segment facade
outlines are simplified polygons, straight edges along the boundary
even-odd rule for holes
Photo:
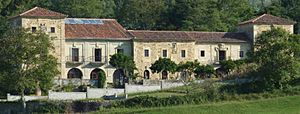
[[[208,32],[186,31],[158,31],[136,30],[126,30],[114,19],[71,18],[67,18],[67,15],[41,8],[36,7],[21,14],[11,18],[12,26],[28,28],[33,32],[38,30],[42,30],[52,38],[55,49],[52,52],[54,56],[58,58],[59,68],[61,73],[57,78],[59,84],[65,84],[66,80],[81,84],[87,84],[91,83],[97,79],[99,72],[104,72],[107,78],[107,83],[117,82],[122,79],[120,70],[114,68],[108,63],[110,56],[116,53],[122,53],[133,57],[138,69],[136,73],[145,79],[157,80],[166,79],[178,79],[181,74],[173,74],[166,72],[155,74],[151,73],[150,66],[161,57],[169,58],[177,63],[196,60],[203,64],[207,64],[218,65],[219,61],[231,59],[236,60],[246,58],[246,53],[251,50],[256,37],[263,32],[271,29],[271,27],[279,27],[283,28],[293,34],[293,26],[296,22],[266,14],[239,24],[237,32]]]

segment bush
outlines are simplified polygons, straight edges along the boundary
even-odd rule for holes
[[[98,83],[98,87],[100,88],[104,88],[106,80],[106,77],[104,72],[102,71],[99,72]]]
[[[34,102],[34,101],[32,102],[28,102],[27,111],[31,113],[65,113],[66,109],[65,111],[67,103],[63,102],[55,101],[40,101]]]
[[[62,87],[62,91],[66,92],[70,92],[74,91],[75,87],[76,89],[75,85],[74,85],[71,83],[70,83],[67,85]]]

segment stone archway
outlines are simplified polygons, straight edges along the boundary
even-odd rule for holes
[[[83,74],[82,73],[80,69],[76,68],[73,68],[69,70],[67,75],[68,79],[72,79],[77,78],[78,79],[82,79]]]
[[[162,79],[164,80],[168,79],[168,72],[166,71],[162,71]]]
[[[150,79],[150,72],[147,70],[145,70],[144,73],[144,79]]]
[[[124,82],[124,77],[125,79],[124,73],[122,69],[118,69],[114,71],[116,72],[113,73],[113,82],[114,86],[118,88],[123,87],[124,87],[125,83]]]
[[[183,71],[181,72],[180,73],[180,79],[183,80],[188,80],[189,74],[187,71]]]
[[[105,76],[105,74],[104,70],[103,70],[99,68],[96,68],[93,70],[92,71],[90,74],[90,79],[95,80],[97,80],[99,77],[101,71]]]

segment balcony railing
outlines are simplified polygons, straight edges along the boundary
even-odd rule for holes
[[[87,58],[87,61],[91,63],[98,64],[103,64],[107,63],[107,56],[91,56]]]
[[[84,56],[67,56],[66,58],[66,62],[71,63],[83,63],[85,61]]]

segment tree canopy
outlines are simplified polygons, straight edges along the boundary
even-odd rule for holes
[[[69,15],[69,17],[90,18],[116,18],[125,28],[130,29],[162,30],[179,30],[202,31],[235,31],[238,23],[249,19],[264,13],[269,13],[274,15],[292,19],[298,22],[300,21],[299,14],[300,6],[300,2],[296,0],[31,0],[27,1],[21,0],[0,0],[0,13],[2,17],[10,17],[25,11],[36,6],[42,7]],[[300,30],[299,24],[294,28],[298,34]]]
[[[27,30],[23,29],[8,29],[0,38],[0,42],[2,47],[0,49],[0,74],[6,74],[1,77],[1,83],[5,83],[6,89],[2,90],[3,91],[9,93],[14,91],[20,94],[24,95],[25,90],[32,90],[41,88],[42,90],[47,92],[52,86],[53,82],[52,81],[54,77],[58,75],[57,63],[57,59],[53,56],[49,54],[51,49],[53,49],[52,43],[50,42],[50,38],[45,34],[41,32],[31,33]]]
[[[272,30],[263,33],[258,37],[254,47],[255,47],[255,50],[251,56],[255,63],[259,65],[256,73],[254,74],[261,84],[263,88],[267,90],[278,89],[283,89],[289,86],[289,82],[297,78],[299,78],[300,74],[300,59],[299,54],[300,50],[299,45],[300,47],[300,35],[294,35],[290,34],[286,31],[280,28],[272,28]]]
[[[172,72],[170,73],[175,73],[177,68],[177,64],[175,62],[168,58],[160,58],[157,60],[152,64],[151,65],[150,70],[151,68],[152,73],[159,73],[163,71]]]

